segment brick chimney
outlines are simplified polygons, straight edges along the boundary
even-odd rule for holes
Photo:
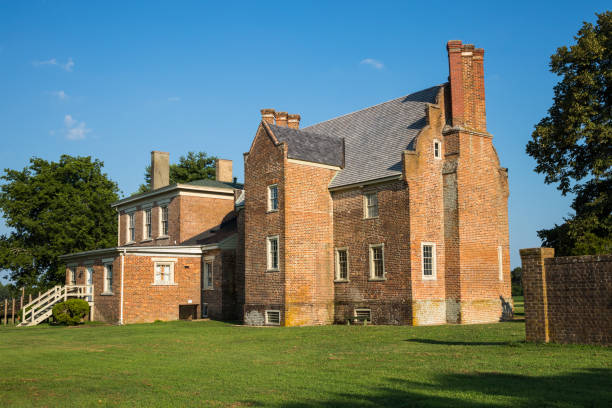
[[[459,126],[479,131],[486,132],[486,118],[484,84],[484,70],[483,65],[484,49],[475,48],[473,44],[464,44],[457,40],[447,42],[447,47],[449,63],[449,75],[451,104],[452,126]]]
[[[282,126],[287,127],[288,121],[288,116],[287,112],[277,112],[275,113],[276,125],[278,126]]]
[[[288,127],[295,129],[299,129],[299,125],[301,117],[299,114],[289,114],[288,117]]]
[[[274,124],[275,110],[273,109],[262,109],[260,110],[262,117],[262,121],[264,121],[269,124]]]
[[[215,163],[216,171],[216,180],[222,182],[229,182],[229,183],[233,182],[232,160],[222,159],[216,159]]]
[[[169,152],[153,151],[151,153],[151,189],[155,190],[169,185]]]

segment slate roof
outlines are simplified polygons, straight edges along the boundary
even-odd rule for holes
[[[303,128],[300,133],[317,135],[321,138],[326,137],[344,139],[345,145],[345,164],[328,186],[333,188],[402,174],[401,164],[402,150],[414,150],[416,136],[426,124],[426,103],[436,103],[436,97],[442,85],[438,85],[418,92]],[[290,152],[292,143],[296,142],[297,138],[288,142]]]
[[[273,124],[269,124],[272,131],[280,142],[286,142],[288,146],[288,158],[301,160],[341,167],[344,165],[344,143],[342,137],[333,136],[318,134],[315,132],[295,129],[283,126],[277,126]]]

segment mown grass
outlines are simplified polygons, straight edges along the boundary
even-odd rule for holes
[[[524,342],[524,325],[521,321],[487,325],[419,327],[363,326],[337,326],[294,328],[254,328],[211,322],[176,322],[121,326],[105,326],[9,328],[0,329],[0,406],[194,406],[349,407],[400,406],[471,407],[550,406],[612,406],[612,349],[598,346],[528,344]]]

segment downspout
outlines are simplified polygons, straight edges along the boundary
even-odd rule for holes
[[[121,284],[120,305],[120,319],[119,324],[123,326],[123,315],[124,293],[124,262],[126,251],[127,250],[125,248],[121,254]]]

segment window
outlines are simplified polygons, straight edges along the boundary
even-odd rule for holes
[[[68,272],[69,285],[76,285],[76,264],[75,266],[69,267]]]
[[[355,320],[371,322],[371,309],[364,308],[354,309],[354,314]]]
[[[144,235],[145,239],[150,239],[152,236],[152,226],[151,221],[152,223],[152,218],[151,209],[149,208],[144,210]]]
[[[213,288],[213,262],[211,261],[206,261],[204,264],[204,280],[203,278],[204,289],[208,290],[212,290]]]
[[[277,211],[278,209],[278,186],[276,185],[270,185],[268,188],[268,211]]]
[[[348,250],[345,248],[337,248],[336,251],[336,281],[349,281],[348,266]]]
[[[265,313],[265,324],[270,325],[280,325],[280,311],[278,310],[266,310]]]
[[[375,193],[366,193],[365,196],[365,208],[366,218],[371,218],[378,217],[378,204],[377,193],[373,192]]]
[[[370,279],[376,280],[380,280],[385,279],[384,262],[384,244],[379,244],[377,245],[370,245]]]
[[[201,309],[201,317],[204,318],[208,317],[208,305],[207,303],[203,303]]]
[[[498,246],[498,268],[499,280],[502,281],[503,281],[503,257],[502,246]]]
[[[275,271],[279,270],[279,243],[278,236],[267,237],[267,249],[268,253],[267,260],[267,270]]]
[[[174,262],[155,262],[154,267],[154,285],[174,285]]]
[[[134,213],[129,213],[128,216],[128,242],[132,242],[135,241],[135,226]]]
[[[437,140],[434,140],[434,146],[433,144],[434,150],[434,158],[439,159],[441,159],[441,142]]]
[[[168,234],[168,207],[166,206],[162,206],[160,207],[161,211],[161,215],[160,219],[161,225],[160,232],[161,230],[161,236],[167,236]]]
[[[422,273],[423,279],[434,280],[436,279],[436,245],[433,243],[422,243]]]
[[[104,293],[110,294],[112,293],[113,281],[113,264],[111,263],[105,263],[104,266]]]

